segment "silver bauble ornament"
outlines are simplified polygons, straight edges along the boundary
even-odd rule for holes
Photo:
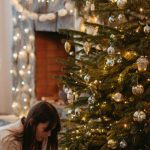
[[[88,105],[93,104],[95,102],[95,98],[92,96],[91,95],[88,99]]]
[[[150,26],[148,26],[148,23],[144,28],[144,32],[148,34],[149,32],[150,34]]]
[[[90,77],[89,75],[85,75],[84,78],[84,79],[87,83],[88,81],[89,83]]]
[[[112,66],[110,67],[114,66],[115,62],[113,58],[107,58],[106,63],[107,66]]]
[[[110,46],[109,48],[108,46],[107,52],[110,56],[111,55],[115,54],[115,50],[114,47]]]
[[[118,8],[123,9],[127,3],[127,0],[117,0],[117,4]]]
[[[146,114],[142,111],[138,111],[140,110],[136,111],[133,115],[133,120],[139,122],[141,122],[146,119]]]
[[[110,16],[108,19],[110,23],[113,23],[115,21],[115,17],[114,16]]]
[[[120,143],[120,147],[122,148],[126,148],[127,144],[128,143],[124,140],[123,139]]]
[[[112,139],[111,139],[109,140],[108,140],[107,144],[108,148],[115,149],[117,148],[117,141],[116,141]]]
[[[113,98],[115,102],[122,102],[123,101],[123,97],[121,93],[117,92],[119,93],[115,93],[112,97]]]
[[[136,64],[137,62],[138,71],[142,72],[146,71],[148,66],[149,62],[147,58],[143,56],[141,56],[141,57],[137,59]]]
[[[143,85],[135,85],[137,86],[133,86],[132,89],[132,93],[135,95],[139,95],[143,93],[144,92],[144,88]]]

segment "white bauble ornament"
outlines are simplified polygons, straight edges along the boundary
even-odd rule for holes
[[[107,66],[112,66],[110,67],[114,66],[115,62],[113,58],[107,58],[106,63]]]
[[[91,95],[88,99],[88,105],[93,104],[95,102],[95,98],[92,96]]]
[[[117,148],[117,141],[116,141],[112,139],[111,139],[109,140],[108,140],[107,144],[108,148],[115,149]]]
[[[146,71],[148,66],[149,62],[147,58],[143,56],[141,56],[141,57],[137,59],[136,64],[137,62],[138,71],[142,72]]]
[[[89,75],[85,75],[84,78],[84,79],[87,83],[88,81],[89,83],[90,77]]]
[[[76,108],[75,111],[75,115],[77,115],[77,116],[81,114],[82,111],[81,108]]]
[[[117,0],[117,5],[120,9],[124,8],[127,3],[127,0]]]
[[[148,26],[148,23],[144,28],[144,32],[148,34],[149,32],[150,34],[150,26]]]
[[[140,110],[136,111],[133,115],[133,120],[139,122],[141,122],[146,119],[146,114],[142,111],[138,111]]]
[[[120,147],[122,148],[126,148],[127,146],[127,142],[124,140],[123,139],[120,143]]]
[[[114,47],[110,46],[109,48],[108,46],[107,52],[110,56],[111,55],[115,54],[115,50]]]
[[[113,98],[115,102],[122,102],[123,101],[123,97],[121,93],[117,92],[119,93],[115,93],[112,97]]]
[[[133,86],[132,89],[132,93],[135,95],[139,95],[143,93],[144,92],[144,88],[143,85],[135,85],[137,86]]]

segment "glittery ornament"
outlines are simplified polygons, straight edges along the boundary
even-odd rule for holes
[[[107,144],[108,148],[115,149],[117,148],[117,141],[116,141],[112,139],[111,139],[109,140],[108,140]]]
[[[84,78],[84,79],[87,83],[88,81],[89,83],[90,77],[89,75],[85,75]]]
[[[94,103],[95,102],[95,98],[92,96],[91,95],[88,99],[88,103],[89,105]]]
[[[120,146],[122,149],[126,147],[127,146],[127,142],[124,140],[123,139],[120,143]]]
[[[139,59],[138,57],[136,64],[137,62],[138,71],[142,72],[146,71],[148,66],[149,62],[147,58],[143,56],[142,55]]]
[[[117,0],[117,4],[118,8],[123,9],[127,3],[127,0]]]
[[[123,97],[121,93],[117,92],[119,93],[115,93],[112,97],[113,98],[115,102],[122,102],[123,101]]]
[[[113,58],[107,58],[106,63],[107,66],[112,66],[110,67],[114,66],[115,62]]]
[[[109,48],[108,46],[107,52],[110,56],[111,55],[115,54],[115,50],[111,45]]]
[[[115,21],[115,17],[114,16],[110,16],[108,20],[109,20],[110,23],[113,23]]]
[[[143,85],[135,85],[137,86],[133,86],[132,89],[132,93],[135,95],[139,95],[143,93],[144,92],[144,88]]]
[[[119,14],[118,16],[118,20],[122,23],[126,22],[126,18],[124,14]]]
[[[84,50],[86,54],[88,54],[92,46],[91,43],[87,42],[86,41],[83,45]]]
[[[144,28],[144,32],[148,34],[149,32],[150,34],[150,26],[148,26],[148,23]]]
[[[133,120],[139,122],[141,122],[146,119],[146,114],[142,111],[138,111],[140,110],[136,111],[133,115]]]
[[[81,108],[76,108],[75,111],[75,115],[80,115],[82,111]]]
[[[71,49],[71,45],[70,42],[66,41],[64,46],[67,53],[69,53]]]

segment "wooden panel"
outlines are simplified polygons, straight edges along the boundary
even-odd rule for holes
[[[35,40],[35,49],[36,59],[35,78],[35,87],[36,97],[39,99],[41,99],[41,97],[56,97],[58,94],[58,81],[53,77],[55,76],[63,74],[62,72],[62,68],[63,66],[58,63],[58,59],[67,57],[67,55],[64,49],[64,45],[61,42],[62,36],[56,33],[44,32],[36,32],[35,35],[36,39]]]

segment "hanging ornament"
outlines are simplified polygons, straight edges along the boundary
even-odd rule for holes
[[[95,4],[93,4],[95,3],[91,4],[91,11],[94,11],[95,9]]]
[[[139,59],[138,57],[136,64],[137,62],[138,71],[142,72],[146,71],[148,66],[149,62],[147,58],[143,56],[142,55]]]
[[[108,140],[107,144],[108,148],[115,149],[117,148],[117,141],[116,141],[112,139],[111,139],[109,140]]]
[[[115,50],[111,45],[109,48],[108,46],[107,53],[110,55],[114,55],[115,54]]]
[[[107,66],[112,66],[110,67],[114,66],[115,62],[113,58],[107,58],[106,63]]]
[[[71,49],[71,45],[69,41],[66,41],[64,45],[66,52],[69,53]]]
[[[150,33],[150,27],[147,23],[145,27],[144,26],[144,31],[146,34]]]
[[[88,99],[88,105],[93,104],[95,102],[95,98],[92,96],[91,95]]]
[[[126,148],[127,146],[127,142],[124,140],[123,139],[120,143],[120,147],[122,148]]]
[[[119,14],[118,16],[118,20],[122,23],[126,22],[126,18],[124,14]]]
[[[82,112],[81,108],[76,108],[75,111],[75,115],[79,116],[81,113]]]
[[[122,102],[123,101],[123,97],[121,93],[117,92],[119,93],[115,93],[112,97],[113,98],[115,102]]]
[[[103,49],[101,44],[96,44],[98,45],[95,45],[96,50],[102,50]]]
[[[110,23],[113,23],[115,21],[115,17],[114,16],[110,16],[108,20],[109,20]]]
[[[127,3],[127,0],[117,0],[117,4],[118,8],[123,9]]]
[[[122,57],[121,56],[117,59],[117,63],[121,63],[122,61]]]
[[[146,114],[142,111],[138,111],[140,110],[136,111],[133,115],[133,120],[139,122],[141,122],[146,119]]]
[[[84,76],[84,80],[87,82],[89,82],[90,78],[90,76],[88,74]]]
[[[86,41],[83,45],[84,50],[86,54],[88,54],[92,46],[91,43],[87,42]]]
[[[139,95],[143,93],[144,92],[144,88],[143,85],[135,85],[137,86],[133,86],[132,89],[132,93],[135,95]]]

